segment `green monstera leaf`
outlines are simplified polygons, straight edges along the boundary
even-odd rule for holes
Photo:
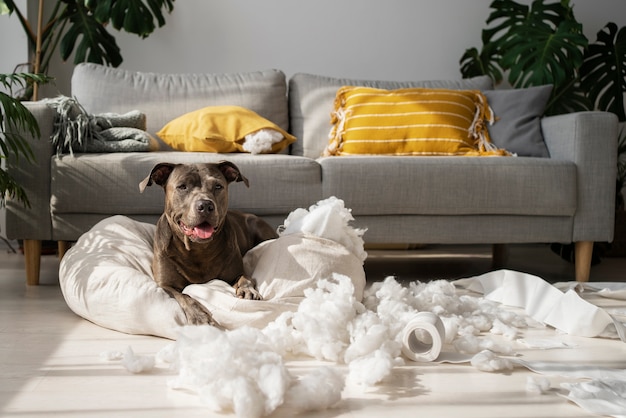
[[[568,83],[577,76],[577,71],[583,61],[583,52],[587,45],[587,39],[582,32],[582,25],[574,20],[566,18],[570,15],[570,10],[560,3],[546,4],[540,1],[536,1],[532,4],[528,17],[523,23],[510,27],[508,34],[500,39],[502,42],[500,46],[503,52],[500,64],[509,71],[509,82],[516,87],[526,87],[547,84],[558,86]],[[560,16],[561,20],[556,19]]]
[[[173,8],[173,0],[89,0],[85,1],[69,0],[59,0],[67,5],[60,18],[69,19],[69,26],[61,41],[60,48],[61,55],[64,60],[69,57],[76,48],[74,63],[91,62],[110,65],[116,67],[120,65],[122,61],[120,50],[113,36],[106,30],[105,25],[110,23],[114,29],[126,31],[144,38],[153,32],[157,26],[163,26],[165,21],[162,9],[171,12]]]
[[[556,115],[589,110],[592,108],[591,103],[587,96],[585,91],[581,86],[579,78],[577,77],[571,79],[567,82],[554,86],[551,96],[546,106],[545,115]]]
[[[500,63],[502,56],[502,51],[501,46],[503,39],[507,37],[510,28],[522,24],[528,15],[529,7],[510,0],[494,0],[490,6],[493,10],[487,19],[486,23],[493,26],[483,30],[481,36],[483,46],[480,52],[475,48],[470,48],[466,50],[460,61],[461,67],[461,73],[464,78],[486,75],[490,76],[496,85],[503,80],[503,72]]]
[[[583,53],[581,48],[586,44],[586,39],[578,33],[580,26],[571,22],[562,22],[554,33],[541,27],[523,27],[517,28],[516,33],[503,47],[504,53],[501,63],[504,67],[510,69],[509,82],[516,87],[526,87],[544,84],[552,84],[559,85],[569,80],[577,71],[583,60]]]
[[[470,48],[466,50],[460,61],[461,67],[461,73],[464,78],[469,78],[484,75],[489,75],[496,85],[503,80],[503,75],[501,70],[497,63],[499,60],[499,51],[495,48],[491,48],[487,45],[479,52],[477,48]]]
[[[496,84],[501,80],[497,74],[508,74],[507,80],[515,88],[552,84],[554,89],[546,110],[547,115],[590,109],[590,103],[580,86],[579,69],[582,65],[588,41],[582,32],[582,25],[576,21],[568,0],[549,2],[542,0],[534,0],[530,6],[510,0],[494,0],[490,6],[492,10],[487,20],[488,27],[482,33],[483,49],[479,54],[474,48],[467,50],[461,60],[461,72],[464,77],[476,76],[480,73],[490,75]]]
[[[76,52],[74,58],[74,63],[87,62],[110,65],[116,67],[120,65],[123,60],[119,49],[113,36],[109,34],[105,28],[100,24],[89,9],[82,2],[71,2],[67,7],[66,12],[69,18],[70,26],[61,40],[60,47],[60,53],[63,60],[67,60],[71,55],[76,47]]]
[[[598,32],[596,42],[591,44],[586,52],[584,62],[581,68],[581,84],[588,93],[590,99],[596,109],[607,111],[615,113],[622,122],[626,120],[624,105],[624,95],[626,91],[626,26],[619,29],[615,23],[609,22],[603,29]]]
[[[169,14],[173,9],[173,0],[148,0],[144,1],[130,0],[91,0],[86,2],[93,11],[97,20],[102,23],[107,23],[110,21],[113,27],[118,30],[122,30],[143,37],[148,37],[156,28],[158,24],[159,28],[165,24],[165,19],[161,9],[165,9]]]

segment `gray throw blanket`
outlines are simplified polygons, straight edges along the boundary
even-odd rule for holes
[[[51,99],[44,99],[45,103],[57,112],[54,129],[51,139],[57,154],[80,152],[93,153],[122,152],[133,152],[150,151],[154,149],[156,141],[151,135],[146,132],[146,115],[136,110],[124,114],[106,113],[95,115],[90,114],[80,105],[76,99],[64,96]]]

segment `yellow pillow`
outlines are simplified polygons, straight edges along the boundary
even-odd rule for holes
[[[476,90],[459,90],[412,88],[393,90],[387,90],[363,87],[344,86],[338,90],[331,119],[332,126],[329,143],[323,155],[361,155],[366,154],[436,156],[475,155],[510,155],[509,153],[496,147],[490,141],[486,123],[493,123],[494,115],[483,94]]]
[[[282,135],[283,139],[271,145],[271,153],[279,152],[295,141],[295,137],[291,135],[275,124],[259,115],[251,110],[237,106],[209,106],[183,115],[167,123],[157,134],[164,142],[176,150],[185,151],[195,151],[220,153],[245,152],[244,145],[246,135],[252,134],[263,129],[277,131]]]

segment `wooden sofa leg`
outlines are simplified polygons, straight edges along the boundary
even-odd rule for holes
[[[58,251],[58,255],[59,261],[62,260],[65,254],[70,247],[70,243],[67,241],[58,241],[57,243]]]
[[[26,281],[26,285],[38,285],[40,277],[40,262],[42,247],[42,240],[23,240],[23,244],[25,259]]]
[[[581,282],[588,282],[590,277],[590,271],[593,251],[594,241],[582,241],[575,243],[575,277],[576,281]]]

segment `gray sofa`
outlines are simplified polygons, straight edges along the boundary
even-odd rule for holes
[[[426,87],[491,90],[491,81],[486,77],[464,80],[417,82],[388,82],[339,79],[299,73],[287,80],[283,73],[275,70],[233,74],[158,74],[133,72],[90,64],[77,65],[72,76],[72,94],[90,113],[125,112],[136,109],[147,115],[147,131],[153,134],[169,121],[182,114],[210,105],[236,105],[247,107],[289,131],[298,138],[289,151],[278,154],[216,154],[172,151],[164,148],[156,152],[56,155],[48,139],[52,132],[55,113],[46,105],[36,101],[27,104],[40,123],[41,138],[31,138],[37,165],[6,161],[7,167],[27,192],[32,206],[28,209],[11,200],[0,212],[0,233],[7,238],[24,240],[28,284],[38,284],[41,240],[72,242],[103,218],[119,214],[155,223],[163,208],[163,190],[151,188],[141,195],[137,185],[157,162],[205,162],[226,159],[233,161],[251,181],[250,189],[235,183],[230,190],[231,207],[258,214],[277,227],[289,212],[334,195],[344,200],[356,219],[356,226],[367,228],[366,243],[438,243],[443,244],[576,243],[575,279],[588,281],[593,241],[612,241],[615,187],[617,120],[613,114],[598,112],[576,113],[537,120],[549,157],[482,157],[320,156],[328,140],[329,118],[336,90],[343,85],[363,85],[383,88]]]

